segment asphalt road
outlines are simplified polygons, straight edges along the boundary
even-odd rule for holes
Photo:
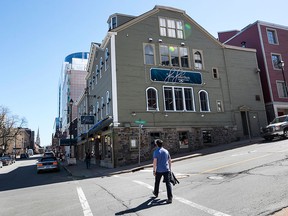
[[[151,167],[146,169],[131,173],[127,173],[99,178],[77,179],[72,177],[63,169],[59,172],[37,174],[35,164],[37,160],[33,159],[22,161],[18,161],[13,165],[0,169],[0,216],[22,215],[37,216],[47,215],[92,216],[130,215],[151,216],[169,215],[194,216],[262,216],[270,215],[288,205],[288,183],[287,179],[288,171],[288,140],[281,140],[268,143],[264,142],[184,160],[173,163],[172,168],[181,184],[173,186],[174,199],[172,204],[166,204],[166,191],[164,183],[160,185],[161,192],[157,199],[152,196],[154,180]]]

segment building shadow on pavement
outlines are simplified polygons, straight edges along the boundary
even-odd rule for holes
[[[119,212],[115,213],[115,215],[123,215],[133,213],[135,213],[142,210],[157,206],[162,205],[167,205],[166,200],[162,200],[155,198],[151,198],[149,199],[143,203],[134,208],[129,209]]]

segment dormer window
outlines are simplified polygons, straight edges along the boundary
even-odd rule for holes
[[[110,21],[109,26],[109,30],[113,29],[117,27],[117,17],[115,16],[111,18]]]

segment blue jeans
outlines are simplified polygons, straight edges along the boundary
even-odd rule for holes
[[[170,172],[166,172],[160,173],[161,172],[156,172],[155,181],[154,190],[154,194],[157,196],[159,192],[159,187],[160,181],[163,175],[164,177],[164,181],[166,185],[167,195],[168,199],[172,199],[173,198],[172,191],[172,187],[170,181]]]

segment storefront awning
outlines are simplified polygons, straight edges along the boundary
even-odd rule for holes
[[[108,126],[112,123],[113,123],[113,118],[109,116],[109,117],[106,118],[102,120],[97,123],[88,131],[88,135],[92,135],[96,133],[104,128]]]
[[[74,139],[69,140],[71,139],[60,139],[60,146],[65,146],[76,145],[77,143],[77,139],[74,138]]]

